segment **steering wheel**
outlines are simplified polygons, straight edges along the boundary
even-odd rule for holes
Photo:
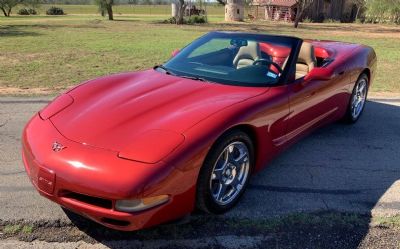
[[[271,65],[273,65],[279,72],[281,75],[283,72],[283,71],[279,64],[276,63],[269,59],[262,58],[260,59],[256,59],[253,63],[253,65],[262,64],[268,65],[268,67]]]

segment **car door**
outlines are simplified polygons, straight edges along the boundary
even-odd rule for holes
[[[337,76],[324,78],[325,77],[303,77],[290,84],[289,89],[289,119],[287,133],[287,141],[295,141],[312,130],[325,122],[327,122],[335,118],[337,114],[339,101],[338,100],[337,77],[342,77],[341,74]]]

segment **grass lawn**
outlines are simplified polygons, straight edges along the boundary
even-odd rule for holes
[[[109,21],[97,15],[69,15],[56,17],[44,16],[30,16],[26,17],[16,16],[8,18],[0,17],[0,93],[34,93],[39,89],[56,92],[85,80],[99,76],[117,72],[138,70],[151,67],[168,59],[172,50],[176,48],[181,48],[194,39],[211,30],[245,30],[255,32],[292,35],[307,38],[329,39],[362,43],[374,47],[379,58],[379,65],[377,77],[372,89],[375,92],[400,92],[400,85],[397,74],[400,70],[400,26],[392,26],[351,24],[302,24],[300,30],[293,29],[290,24],[262,22],[244,23],[225,23],[221,21],[224,16],[210,16],[211,23],[206,25],[186,26],[180,26],[157,23],[169,17],[160,13],[147,15],[143,14],[116,14],[116,21]]]
[[[126,4],[124,5],[114,5],[113,9],[115,14],[124,15],[132,15],[136,14],[147,15],[171,15],[171,5],[130,5]],[[55,4],[57,5],[49,4],[42,4],[38,10],[39,14],[45,14],[47,9],[53,6],[59,7],[63,9],[65,13],[70,14],[98,14],[98,7],[95,5],[65,5]],[[208,15],[224,15],[224,7],[220,5],[208,5],[206,8]],[[17,13],[19,8],[25,8],[25,5],[19,5],[12,13]]]

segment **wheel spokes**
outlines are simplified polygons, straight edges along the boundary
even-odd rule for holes
[[[353,97],[351,107],[351,113],[353,118],[356,119],[361,113],[364,106],[366,100],[367,84],[365,80],[362,80],[357,83]]]
[[[241,191],[247,178],[249,170],[249,155],[247,147],[244,143],[240,142],[233,142],[226,147],[221,153],[216,162],[213,169],[210,181],[210,187],[214,200],[218,203],[225,205],[232,201]]]
[[[225,196],[226,195],[225,192],[226,194],[227,185],[226,185],[223,183],[219,183],[219,187],[217,193],[213,196],[215,197],[217,201],[222,201],[222,200]]]

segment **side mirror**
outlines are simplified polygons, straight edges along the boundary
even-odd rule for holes
[[[176,49],[172,51],[171,56],[171,57],[175,57],[180,51],[179,49]]]
[[[323,80],[321,81],[331,80],[333,77],[333,73],[332,69],[325,68],[321,68],[315,67],[306,75],[304,79],[305,81],[316,80]]]

